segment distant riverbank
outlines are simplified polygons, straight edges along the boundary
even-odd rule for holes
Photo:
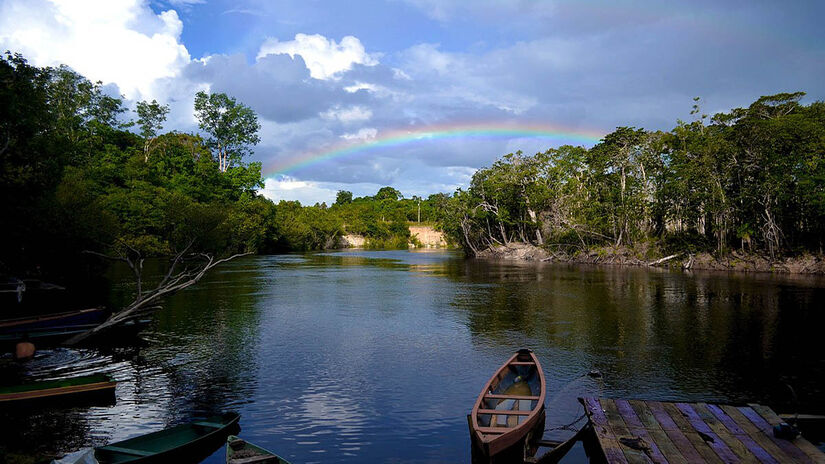
[[[825,275],[825,259],[821,256],[806,254],[799,256],[772,259],[759,254],[734,251],[723,257],[717,257],[705,252],[697,253],[680,253],[672,255],[664,255],[650,254],[624,247],[600,247],[582,252],[570,253],[563,251],[552,252],[534,245],[517,242],[512,242],[506,245],[492,247],[481,251],[475,256],[481,258],[526,261],[561,262],[567,263],[636,266],[657,266],[677,269],[694,270],[712,270],[750,272],[765,272],[791,274]]]
[[[447,248],[448,246],[444,233],[430,226],[422,225],[409,225],[408,228],[410,232],[410,242],[407,244],[409,248]],[[346,234],[340,238],[340,248],[371,248],[371,244],[369,238],[359,234]]]

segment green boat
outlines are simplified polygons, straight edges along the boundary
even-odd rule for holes
[[[226,454],[226,464],[289,464],[288,461],[265,449],[248,442],[234,435],[230,435],[227,439]]]
[[[113,395],[116,383],[104,374],[92,375],[56,380],[30,382],[18,385],[0,387],[0,404],[15,402],[31,401],[35,400],[71,396],[98,394]]]
[[[240,415],[236,413],[225,413],[220,415],[166,429],[96,448],[94,454],[96,459],[102,464],[129,463],[194,463],[199,462],[218,450],[230,433],[237,432]]]

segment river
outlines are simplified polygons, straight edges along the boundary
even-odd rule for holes
[[[18,363],[0,357],[0,374],[6,384],[25,378],[50,378],[90,372],[108,372],[119,381],[116,404],[0,411],[3,449],[17,453],[58,453],[113,442],[223,410],[239,411],[243,437],[296,463],[393,462],[397,463],[468,462],[470,453],[466,416],[486,379],[517,348],[530,347],[542,361],[548,383],[547,438],[564,438],[571,432],[557,429],[582,414],[576,398],[585,395],[648,399],[767,404],[784,413],[796,406],[787,384],[794,388],[801,412],[825,414],[825,346],[820,339],[825,318],[825,280],[801,277],[668,271],[651,269],[466,260],[452,251],[344,251],[327,253],[251,257],[230,262],[216,269],[199,284],[168,299],[136,347],[42,350],[33,361]],[[566,462],[586,462],[583,450],[576,447]],[[128,288],[119,284],[111,297],[116,302]],[[594,369],[604,374],[600,380],[583,375]],[[221,449],[206,462],[224,462]]]

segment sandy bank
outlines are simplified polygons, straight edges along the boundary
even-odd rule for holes
[[[735,271],[744,272],[765,272],[795,274],[825,275],[825,260],[823,256],[807,255],[780,258],[772,260],[765,256],[735,251],[724,257],[719,258],[707,253],[690,254],[683,253],[654,265],[666,256],[642,256],[636,251],[625,247],[613,248],[600,248],[573,254],[561,252],[551,252],[533,245],[521,243],[511,243],[505,246],[499,246],[478,252],[477,258],[529,261],[534,261],[635,266],[655,266],[679,269]]]

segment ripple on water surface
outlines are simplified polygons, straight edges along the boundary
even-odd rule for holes
[[[118,380],[116,404],[62,404],[58,407],[0,410],[2,448],[11,452],[55,454],[120,440],[225,410],[241,412],[242,436],[295,462],[468,462],[470,449],[465,418],[485,381],[516,348],[534,348],[543,364],[548,383],[546,437],[561,440],[571,433],[562,427],[581,415],[577,396],[596,395],[632,398],[758,402],[781,407],[789,402],[779,380],[792,380],[807,410],[825,412],[820,378],[825,377],[823,347],[815,342],[825,317],[815,302],[825,300],[823,281],[710,274],[464,260],[453,252],[359,251],[247,258],[218,268],[198,285],[168,299],[138,346],[42,350],[31,362],[19,363],[0,357],[0,378],[3,384],[106,372]],[[593,368],[603,372],[603,381],[582,375]],[[585,459],[579,450],[570,457],[574,463]],[[223,462],[220,450],[206,462]]]

